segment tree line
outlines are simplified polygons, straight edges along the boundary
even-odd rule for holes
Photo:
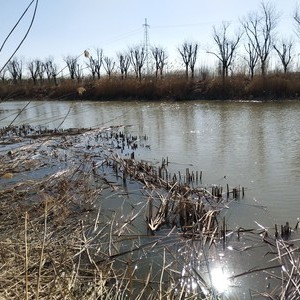
[[[22,80],[25,69],[34,84],[47,80],[56,84],[58,79],[66,68],[71,79],[80,81],[87,75],[94,80],[99,79],[104,74],[109,77],[118,73],[121,79],[125,79],[132,74],[139,80],[148,75],[159,77],[163,77],[168,61],[168,55],[166,49],[160,46],[152,46],[149,50],[143,45],[136,45],[123,52],[118,52],[115,59],[104,55],[103,49],[97,48],[93,54],[86,50],[78,56],[70,55],[64,58],[65,65],[64,69],[59,69],[53,58],[49,57],[45,60],[35,59],[26,63],[14,56],[0,73],[1,81],[11,79],[15,84]],[[213,32],[212,36],[215,46],[214,50],[207,51],[207,53],[213,55],[217,60],[221,77],[226,80],[238,54],[238,47],[244,46],[241,57],[245,64],[250,78],[253,78],[258,69],[262,77],[267,74],[269,61],[271,52],[274,51],[280,62],[282,71],[285,75],[291,68],[295,44],[291,39],[276,40],[276,30],[278,25],[279,17],[276,7],[267,2],[261,2],[258,10],[249,14],[240,21],[240,29],[234,34],[230,34],[230,23],[224,21],[220,27],[213,26]],[[195,67],[198,56],[199,43],[184,41],[177,49],[184,68],[184,77],[189,78],[195,78]],[[296,34],[300,37],[300,12],[296,9],[293,15],[296,30]],[[151,75],[145,66],[151,60]],[[79,59],[84,55],[84,63]]]

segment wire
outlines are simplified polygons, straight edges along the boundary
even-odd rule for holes
[[[136,29],[126,33],[120,34],[114,38],[110,39],[111,40],[104,41],[103,45],[104,44],[110,44],[118,41],[129,37],[130,36],[132,36],[144,30],[141,28],[138,29]]]
[[[8,126],[9,128],[14,122],[26,108],[31,102],[30,100],[20,111],[16,116],[11,122]]]
[[[32,0],[23,13],[20,18],[19,18],[17,22],[11,30],[5,39],[1,46],[0,51],[1,52],[5,44],[11,35],[18,25],[19,23],[22,19],[32,4],[35,0]]]
[[[39,0],[33,0],[32,2],[33,4],[33,1],[37,1],[36,2],[33,15],[31,21],[31,22],[23,38],[20,42],[16,49],[15,50],[9,58],[4,65],[0,70],[0,74],[7,65],[19,49],[27,37],[30,31],[33,24],[35,18]],[[28,9],[28,7],[24,13],[25,14]],[[9,36],[10,35],[14,29],[10,32]],[[20,20],[19,18],[18,23]],[[16,23],[15,28],[17,25]],[[21,18],[23,17],[22,15]],[[30,4],[31,6],[31,3]]]
[[[58,130],[64,122],[68,116],[72,108],[72,104],[69,108],[69,109],[67,113],[67,115],[66,113],[63,119],[57,128]]]
[[[199,23],[187,24],[169,25],[163,25],[151,26],[152,29],[170,28],[183,27],[193,27],[207,25],[214,24],[214,22],[203,22]]]

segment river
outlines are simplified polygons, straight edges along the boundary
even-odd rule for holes
[[[300,102],[290,101],[263,102],[231,101],[224,102],[216,101],[162,102],[92,102],[88,101],[82,102],[15,101],[0,103],[0,127],[6,126],[13,122],[14,126],[20,124],[42,125],[50,128],[89,127],[99,127],[115,125],[131,125],[130,130],[134,134],[148,136],[151,150],[140,153],[138,158],[160,161],[162,157],[168,157],[173,172],[184,171],[186,167],[203,172],[203,185],[217,184],[224,186],[228,184],[232,186],[239,185],[245,187],[246,198],[259,206],[265,207],[258,220],[265,222],[264,226],[271,226],[275,224],[283,224],[287,221],[294,225],[300,215],[300,199],[299,195],[300,179]],[[241,215],[250,207],[245,207],[233,217],[232,224],[239,223],[239,218],[245,222],[245,216]],[[257,220],[255,214],[247,218],[247,226]]]
[[[161,163],[162,158],[168,158],[169,163],[168,168],[171,172],[184,174],[187,167],[192,171],[203,171],[201,186],[210,187],[214,184],[226,187],[227,183],[231,187],[240,186],[245,188],[245,197],[237,200],[224,214],[229,227],[234,230],[240,227],[247,228],[272,227],[276,224],[280,225],[290,221],[291,227],[295,225],[300,214],[299,188],[300,184],[300,102],[292,101],[261,102],[233,101],[147,102],[124,101],[104,102],[79,101],[75,102],[21,101],[12,101],[0,103],[0,126],[28,124],[46,126],[50,128],[90,127],[94,128],[125,125],[124,130],[134,135],[147,137],[147,146],[136,151],[136,159],[150,160],[154,163]],[[239,251],[231,251],[237,244],[232,240],[224,253],[220,252],[216,255],[224,266],[234,275],[265,264],[267,249],[262,249],[260,237],[254,235],[250,242],[250,249],[244,240],[238,243]],[[240,279],[237,286],[242,287],[238,292],[235,285],[232,289],[239,299],[249,299],[245,286],[255,288],[259,286],[263,289],[270,279],[262,277],[255,275]],[[183,267],[183,273],[192,264]],[[199,262],[196,253],[194,263]]]

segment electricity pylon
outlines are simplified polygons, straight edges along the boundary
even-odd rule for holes
[[[149,34],[148,30],[150,26],[147,22],[147,18],[145,18],[145,23],[143,24],[144,28],[144,41],[145,57],[147,72],[147,76],[149,73]]]

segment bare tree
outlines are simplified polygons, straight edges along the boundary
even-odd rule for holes
[[[88,59],[88,63],[86,63],[87,68],[91,71],[92,76],[93,80],[95,80],[96,72],[96,63],[92,56],[89,56]]]
[[[103,65],[106,72],[109,78],[110,76],[111,78],[111,75],[115,67],[115,63],[112,58],[106,57],[104,57],[103,62],[104,60],[104,64]]]
[[[245,61],[246,61],[250,71],[250,74],[251,80],[254,76],[254,70],[257,64],[259,58],[257,53],[255,49],[251,43],[248,43],[248,44],[244,46],[247,53],[247,57],[245,56],[243,57]]]
[[[145,48],[142,46],[136,46],[134,47],[129,49],[130,57],[132,66],[133,66],[135,74],[136,74],[136,78],[139,78],[140,81],[142,77],[142,69],[145,63],[146,59],[146,55]]]
[[[261,72],[263,76],[266,74],[269,55],[271,51],[274,37],[274,32],[276,28],[278,19],[278,15],[275,9],[271,4],[267,3],[261,2],[261,10],[257,13],[249,14],[247,18],[242,22],[243,28],[244,28],[250,43],[257,53],[260,61],[261,67]]]
[[[236,38],[230,38],[228,35],[228,29],[230,25],[229,24],[224,22],[221,27],[221,28],[217,30],[214,26],[213,29],[213,38],[218,48],[217,52],[214,52],[208,51],[208,53],[215,55],[218,59],[220,63],[222,72],[222,76],[223,80],[228,76],[228,71],[230,66],[231,66],[234,56],[236,50],[241,39],[242,35],[242,33],[238,33],[235,37]]]
[[[41,62],[38,75],[39,78],[41,83],[43,82],[45,74],[45,71],[46,69],[44,64],[41,60]]]
[[[296,24],[296,33],[299,39],[300,37],[300,10],[299,6],[297,6],[294,13],[294,17],[293,17]]]
[[[22,79],[23,65],[21,60],[15,57],[11,59],[7,65],[7,69],[10,74],[12,78],[14,83],[16,83]]]
[[[130,55],[126,54],[118,53],[117,55],[119,62],[119,66],[121,74],[121,77],[122,79],[127,78],[128,72],[131,62]]]
[[[70,77],[72,80],[76,78],[79,81],[82,77],[82,69],[80,65],[78,63],[78,57],[71,56],[67,56],[65,59],[65,61],[67,65],[69,71]]]
[[[75,77],[77,70],[77,64],[78,58],[73,56],[67,56],[64,60],[67,65],[67,67],[69,71],[70,77],[72,80],[76,78]]]
[[[281,50],[275,45],[273,45],[273,46],[277,53],[283,66],[284,74],[286,74],[288,69],[288,65],[289,65],[292,59],[292,54],[291,56],[292,51],[293,43],[292,41],[287,42],[283,40],[282,41],[281,46],[282,46]]]
[[[196,59],[197,59],[198,48],[198,44],[195,43],[194,45],[194,49],[192,49],[192,54],[191,59],[189,65],[191,73],[191,77],[194,78]]]
[[[183,62],[185,66],[185,74],[187,79],[189,75],[189,74],[188,70],[191,69],[191,76],[193,79],[194,75],[194,69],[196,61],[198,48],[198,44],[196,43],[192,43],[184,42],[178,50],[183,60]]]
[[[6,74],[8,70],[7,67],[3,69],[2,70],[0,73],[0,78],[2,82],[4,82],[6,78]]]
[[[54,62],[52,57],[50,57],[45,60],[44,65],[45,70],[49,83],[51,80],[52,77],[56,86],[57,84],[57,78],[58,68],[56,64]]]
[[[167,56],[166,52],[163,48],[159,47],[152,47],[151,50],[152,55],[155,61],[155,75],[157,79],[158,75],[159,74],[162,78],[163,72],[163,70],[166,64]]]
[[[37,82],[37,79],[39,75],[40,70],[39,70],[41,67],[41,61],[37,59],[34,60],[29,62],[28,65],[28,69],[29,71],[34,84],[34,86]]]
[[[75,70],[75,77],[79,83],[80,79],[84,78],[83,77],[82,66],[77,63]]]
[[[85,56],[88,57],[89,61],[86,65],[90,69],[92,76],[93,79],[95,79],[97,74],[97,78],[100,79],[101,65],[102,67],[103,59],[103,50],[97,48],[95,57],[94,57],[88,53],[89,54]]]
[[[101,49],[96,49],[96,56],[94,60],[95,62],[95,68],[96,74],[98,79],[100,79],[101,66],[102,66],[103,58],[103,50]]]

